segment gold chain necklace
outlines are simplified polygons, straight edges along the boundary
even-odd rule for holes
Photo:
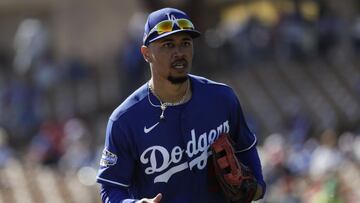
[[[162,111],[161,116],[160,114],[160,119],[165,119],[164,113],[167,107],[170,106],[176,106],[184,103],[190,98],[189,93],[190,87],[190,83],[189,81],[185,92],[180,101],[176,102],[162,102],[160,98],[155,92],[150,84],[150,82],[148,82],[148,100],[151,105],[155,107],[160,107]],[[160,104],[160,105],[153,104],[150,98],[150,90],[154,96],[159,100]]]

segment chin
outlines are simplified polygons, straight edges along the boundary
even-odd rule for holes
[[[188,79],[188,75],[187,74],[183,76],[168,76],[168,81],[169,81],[173,84],[181,84],[185,83]]]

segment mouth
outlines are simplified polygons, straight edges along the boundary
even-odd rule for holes
[[[188,62],[184,59],[180,59],[175,61],[171,64],[171,66],[172,68],[177,69],[184,69],[188,66]]]

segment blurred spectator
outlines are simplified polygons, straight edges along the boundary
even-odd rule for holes
[[[320,13],[320,18],[317,23],[317,42],[318,52],[321,57],[331,57],[331,54],[339,44],[341,39],[341,32],[345,29],[340,19],[337,15],[335,15],[337,14],[324,4],[321,8]]]
[[[287,153],[288,157],[286,161],[286,165],[289,170],[293,175],[294,176],[300,176],[298,177],[306,176],[308,172],[310,165],[310,161],[312,157],[312,154],[314,150],[315,145],[314,147],[312,140],[310,140],[301,145],[290,145],[291,147],[290,146]]]
[[[38,126],[41,121],[41,107],[40,92],[38,88],[32,83],[31,78],[27,75],[20,76],[16,75],[10,75],[10,77],[5,80],[4,86],[2,86],[0,93],[0,104],[0,108],[2,111],[0,115],[0,121],[2,121],[4,126],[10,130],[12,135],[13,135],[12,139],[16,141],[15,143],[21,146],[31,138],[36,130]]]
[[[64,136],[63,129],[61,124],[55,120],[47,120],[42,123],[38,132],[32,139],[29,145],[28,153],[26,158],[27,158],[28,163],[33,164],[55,165],[56,166],[59,160],[64,152],[64,147],[63,142]]]
[[[64,171],[74,172],[84,166],[90,166],[92,162],[92,154],[90,148],[91,141],[90,132],[85,122],[78,118],[72,118],[65,122],[64,129],[64,137],[63,142],[64,150],[63,148],[64,153],[60,159],[59,167]]]
[[[313,28],[310,23],[306,21],[299,10],[298,6],[295,6],[295,10],[290,14],[282,13],[280,19],[280,21],[277,26],[276,47],[277,45],[277,56],[279,59],[296,60],[302,60],[314,53],[315,45],[315,33]]]
[[[34,62],[38,57],[42,55],[45,50],[48,46],[49,41],[48,36],[48,32],[46,28],[43,23],[39,20],[34,18],[27,18],[22,21],[19,25],[15,35],[14,42],[15,55],[14,62],[14,69],[16,73],[21,75],[26,73],[32,66]]]
[[[310,163],[310,167],[309,172],[312,178],[315,179],[323,177],[325,174],[336,171],[338,166],[341,162],[342,158],[341,154],[337,147],[337,137],[336,133],[332,130],[328,129],[330,130],[326,130],[321,134],[320,139],[320,145],[314,150]]]
[[[283,174],[282,174],[284,166],[284,164],[286,160],[286,143],[285,145],[286,140],[284,138],[282,134],[275,133],[270,135],[264,140],[263,151],[264,160],[265,160],[263,164],[264,172],[264,177],[267,177],[266,182],[271,185],[272,184],[276,182]]]
[[[358,163],[360,163],[360,139],[360,135],[357,135],[354,140],[353,145],[353,152],[355,157],[355,161]],[[359,165],[359,170],[360,168],[360,164]]]
[[[353,147],[355,143],[356,138],[354,133],[350,132],[347,131],[347,132],[342,133],[339,137],[338,141],[338,145],[339,149],[343,155],[347,156],[352,159],[356,158],[355,157],[355,154],[353,154]]]
[[[353,47],[355,53],[358,54],[360,53],[360,16],[358,13],[358,15],[354,20],[352,27],[351,35],[351,39]]]
[[[251,64],[257,61],[267,59],[270,55],[271,51],[271,28],[267,26],[263,23],[255,16],[249,16],[249,17],[242,26],[238,26],[239,30],[236,31],[235,35],[231,37],[227,43],[228,47],[230,44],[230,48],[231,54],[230,63],[238,67],[241,67],[247,64]]]
[[[121,97],[123,98],[133,91],[143,83],[146,81],[148,69],[141,53],[140,49],[142,45],[142,41],[144,30],[143,24],[145,24],[144,19],[146,19],[145,14],[141,12],[138,12],[133,15],[130,20],[127,29],[126,28],[127,33],[126,37],[123,41],[124,44],[120,47],[118,58],[117,57],[120,79],[120,83],[122,92]]]
[[[312,122],[309,116],[302,110],[299,110],[302,108],[298,108],[300,109],[296,111],[286,119],[285,129],[287,132],[290,146],[296,148],[302,148],[305,141],[310,133],[312,126]]]
[[[2,171],[3,171],[9,161],[14,158],[14,154],[13,150],[9,144],[8,139],[9,141],[9,136],[6,130],[0,126],[0,191],[1,193],[1,190],[7,188],[9,184],[8,181],[8,180],[1,172]]]
[[[98,106],[97,97],[97,91],[96,87],[97,83],[96,76],[94,69],[85,61],[80,57],[73,56],[66,59],[59,64],[61,70],[57,72],[60,77],[59,85],[55,87],[55,91],[53,95],[54,102],[53,103],[54,107],[53,108],[55,116],[61,120],[65,120],[79,114],[89,115],[94,112]]]
[[[54,115],[54,107],[55,103],[54,98],[55,91],[59,84],[62,78],[62,74],[59,70],[59,66],[56,62],[52,51],[48,50],[36,60],[34,62],[33,69],[30,71],[31,75],[31,79],[34,86],[38,89],[39,93],[39,101],[38,105],[40,106],[38,114],[41,119],[45,119]]]
[[[65,60],[64,65],[64,80],[68,82],[75,83],[85,79],[90,76],[90,72],[89,68],[83,60],[82,61],[80,57],[74,57],[74,56]]]
[[[13,157],[13,151],[11,147],[10,147],[8,142],[9,136],[7,132],[4,128],[0,127],[0,170],[6,165],[8,160]],[[1,182],[0,180],[0,184],[1,186]]]
[[[59,81],[61,79],[61,75],[59,73],[60,71],[54,57],[54,53],[50,50],[48,50],[42,55],[34,63],[34,69],[32,72],[33,81],[39,89],[45,92],[53,90],[55,86]]]
[[[10,79],[12,76],[10,70],[10,62],[9,64],[10,57],[7,56],[7,52],[1,48],[0,49],[0,113],[0,126],[2,125],[6,125],[8,119],[3,115],[8,115],[9,113],[8,105],[9,105],[8,91],[8,87],[10,83],[11,79]]]

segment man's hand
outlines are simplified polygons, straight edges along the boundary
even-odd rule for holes
[[[235,151],[233,147],[233,142],[228,134],[221,134],[217,140],[211,145],[211,149],[213,154],[213,166],[215,170],[216,177],[218,181],[219,185],[227,199],[236,202],[250,203],[256,195],[256,198],[260,198],[262,193],[262,189],[257,187],[258,184],[250,169],[246,166],[239,162],[235,154]]]
[[[157,197],[151,198],[153,199],[145,198],[144,198],[140,200],[136,202],[138,203],[160,203],[160,202],[162,198],[162,194],[160,193],[159,193],[155,196]]]

